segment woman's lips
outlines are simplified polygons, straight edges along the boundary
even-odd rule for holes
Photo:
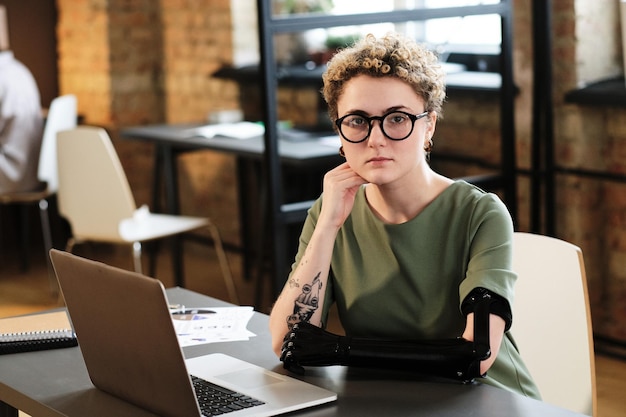
[[[370,159],[367,161],[369,162],[375,163],[380,162],[384,162],[392,160],[390,158],[382,157],[375,157]]]

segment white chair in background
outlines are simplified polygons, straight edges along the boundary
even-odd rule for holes
[[[51,289],[56,292],[56,280],[52,271],[48,254],[49,250],[52,246],[52,241],[48,209],[49,204],[48,199],[57,193],[58,181],[56,147],[56,136],[59,131],[75,128],[77,124],[77,100],[74,95],[68,94],[53,99],[48,110],[43,135],[38,164],[38,178],[42,186],[37,190],[26,192],[0,194],[0,204],[18,204],[24,207],[37,204],[39,208],[42,227],[45,255],[48,265]],[[28,230],[26,222],[21,228],[22,251],[25,266],[30,249],[28,243]],[[23,213],[24,221],[27,222],[28,213],[25,209]]]
[[[71,252],[75,244],[90,241],[132,245],[135,272],[142,272],[141,252],[142,242],[173,236],[205,228],[209,231],[215,247],[230,300],[238,305],[238,298],[230,269],[218,230],[209,218],[151,213],[146,207],[137,208],[126,175],[108,134],[103,128],[82,126],[71,130],[60,132],[57,139],[58,153],[59,179],[58,201],[60,214],[70,222],[72,234],[66,249]]]
[[[513,268],[518,275],[513,312],[513,323],[511,331],[525,363],[538,386],[544,401],[583,414],[596,416],[596,399],[595,366],[592,325],[590,311],[583,254],[579,247],[559,239],[530,233],[515,232],[513,243]]]

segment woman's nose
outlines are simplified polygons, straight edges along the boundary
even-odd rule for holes
[[[382,122],[379,120],[372,120],[372,125],[368,139],[368,145],[373,146],[379,146],[385,143],[387,139],[385,135],[382,130]]]

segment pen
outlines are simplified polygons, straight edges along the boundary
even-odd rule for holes
[[[207,309],[199,308],[186,308],[183,306],[182,308],[172,311],[173,316],[174,315],[178,315],[197,314],[215,314],[215,311]]]

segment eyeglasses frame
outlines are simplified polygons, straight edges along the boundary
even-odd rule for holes
[[[345,140],[351,143],[362,143],[370,137],[373,127],[373,121],[378,120],[381,131],[387,139],[395,141],[401,141],[407,139],[413,132],[416,121],[425,117],[431,112],[425,111],[419,114],[412,114],[404,111],[396,110],[392,110],[380,116],[367,116],[357,113],[350,113],[339,118],[334,122],[341,135]],[[409,117],[412,123],[411,128],[408,134],[402,138],[392,138],[384,131],[383,124],[383,120],[388,116],[395,113],[401,113]],[[341,128],[343,120],[350,116],[358,116],[367,120],[369,127],[367,135],[362,139],[358,141],[354,141],[347,138],[343,133]]]

